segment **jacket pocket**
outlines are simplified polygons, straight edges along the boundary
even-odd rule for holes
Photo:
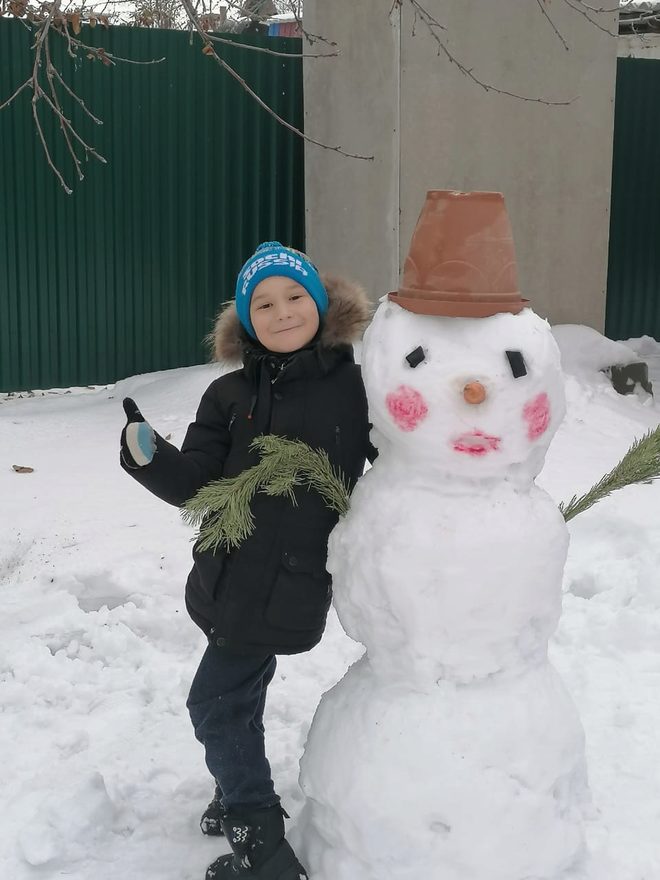
[[[265,613],[266,620],[274,627],[291,630],[316,630],[323,628],[332,597],[331,577],[325,568],[324,559],[320,562],[318,553],[313,555],[306,551],[289,550],[282,553],[278,570],[271,591]]]
[[[217,597],[220,584],[226,565],[227,554],[224,550],[217,553],[212,553],[208,551],[199,552],[193,547],[193,557],[199,580],[201,590],[208,602],[214,602]]]

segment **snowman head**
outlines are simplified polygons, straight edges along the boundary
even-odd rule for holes
[[[391,451],[401,459],[446,475],[476,479],[492,478],[532,480],[541,469],[546,450],[565,412],[565,402],[559,352],[548,324],[527,307],[517,314],[503,313],[481,318],[444,317],[415,314],[384,298],[365,336],[361,362],[373,428],[387,439]]]

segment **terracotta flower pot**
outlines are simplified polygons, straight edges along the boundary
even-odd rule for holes
[[[529,302],[521,297],[518,287],[516,262],[511,229],[502,193],[480,192],[429,191],[417,223],[405,263],[401,285],[397,293],[389,293],[389,298],[407,310],[421,314],[460,317],[486,317],[501,312],[519,313]]]

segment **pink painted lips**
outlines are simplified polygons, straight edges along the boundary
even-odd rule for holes
[[[453,440],[453,449],[458,452],[474,456],[483,456],[491,452],[498,450],[502,439],[499,437],[488,435],[481,431],[476,430],[461,435]]]

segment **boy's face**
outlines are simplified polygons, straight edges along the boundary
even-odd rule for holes
[[[250,305],[250,318],[257,337],[264,347],[273,352],[282,353],[292,352],[304,347],[313,339],[319,327],[319,316],[316,304],[305,288],[290,278],[283,276],[271,276],[258,283],[253,292]]]

